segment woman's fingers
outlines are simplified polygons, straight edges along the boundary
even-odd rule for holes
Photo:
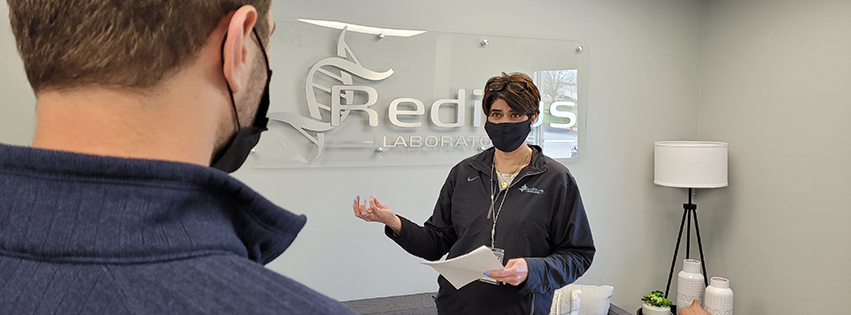
[[[354,214],[356,217],[360,217],[361,214],[359,204],[359,196],[353,200],[353,205],[352,205],[354,213]]]
[[[507,269],[511,270],[512,274],[510,279],[507,282],[515,286],[517,286],[524,282],[527,278],[528,274],[528,266],[524,258],[516,258],[508,261],[506,268]]]
[[[371,199],[373,215],[378,216],[378,221],[383,223],[388,224],[394,220],[396,216],[391,209],[390,209],[383,203],[373,196]]]
[[[382,222],[380,218],[380,210],[376,207],[377,200],[374,196],[369,198],[370,199],[365,198],[362,200],[358,195],[353,201],[353,208],[355,216],[368,222]]]
[[[528,275],[528,267],[524,258],[518,258],[509,260],[504,269],[498,270],[490,270],[484,274],[498,281],[515,286],[522,284],[526,279]]]
[[[386,205],[385,205],[376,198],[373,195],[371,198],[371,202],[374,203],[372,204],[378,208],[382,208],[385,209],[387,208]]]
[[[515,286],[519,285],[522,282],[517,274],[511,271],[503,271],[499,273],[495,271],[490,271],[492,272],[488,272],[489,276],[494,279],[504,284],[509,284]]]
[[[362,219],[367,220],[370,215],[368,210],[366,208],[366,200],[361,201],[361,199],[358,195],[353,201],[353,208],[355,216]]]
[[[375,208],[374,203],[370,200],[374,199],[374,196],[364,200],[364,206],[365,212],[364,214],[368,221],[375,221],[376,219]]]

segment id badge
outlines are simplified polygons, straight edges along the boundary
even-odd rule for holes
[[[499,248],[491,248],[492,251],[501,265],[504,265],[504,250]],[[483,282],[495,285],[499,285],[498,281],[492,278],[485,276],[479,279],[479,280]]]

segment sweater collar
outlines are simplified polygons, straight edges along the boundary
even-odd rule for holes
[[[163,161],[118,158],[4,145],[0,145],[0,253],[38,259],[78,261],[102,261],[116,263],[134,263],[227,252],[246,257],[259,263],[266,264],[281,254],[292,242],[305,223],[307,219],[276,206],[244,184],[225,173],[211,168],[188,164]]]

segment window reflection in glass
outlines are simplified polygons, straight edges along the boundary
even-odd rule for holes
[[[542,96],[541,114],[539,120],[530,140],[543,147],[544,153],[553,158],[573,158],[578,155],[579,145],[579,128],[577,124],[579,120],[578,95],[578,69],[563,69],[561,70],[546,70],[534,72],[534,78]]]

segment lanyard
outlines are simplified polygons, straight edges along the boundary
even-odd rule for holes
[[[512,185],[519,179],[516,176],[506,188],[505,186],[505,192],[498,208],[494,212],[495,200],[494,195],[498,196],[499,189],[495,191],[493,183],[497,178],[495,171],[496,156],[494,155],[491,170],[491,177],[490,181],[491,189],[490,188],[491,196],[491,203],[487,218],[489,219],[493,218],[491,234],[491,249],[495,248],[495,230],[498,218],[505,201]],[[532,150],[530,147],[529,150],[525,156],[521,160],[514,173],[518,172],[523,165],[523,163],[527,157],[531,154]]]
[[[491,201],[489,210],[487,218],[489,219],[493,218],[492,228],[491,233],[491,248],[495,248],[495,229],[499,215],[510,190],[510,185],[506,189],[498,208],[494,212],[495,208],[495,193],[498,198],[498,190],[495,191],[493,183],[495,179],[494,167],[492,166],[491,175],[492,177],[490,181],[491,189],[490,188],[491,196]],[[512,180],[513,185],[514,180]]]

